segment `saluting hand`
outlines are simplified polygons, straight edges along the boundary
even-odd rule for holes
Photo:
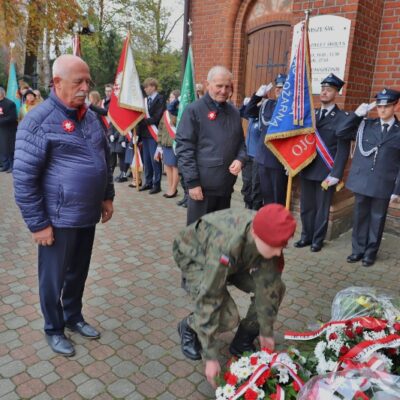
[[[217,385],[215,381],[215,378],[220,374],[221,368],[219,363],[218,360],[207,360],[206,362],[205,369],[205,373],[207,380],[211,385],[215,390],[217,386]]]
[[[238,160],[234,160],[229,167],[229,172],[234,175],[237,176],[240,172],[242,168],[242,162]]]
[[[32,233],[32,237],[35,242],[39,245],[44,246],[51,246],[54,242],[54,238],[53,229],[51,225],[42,230]]]

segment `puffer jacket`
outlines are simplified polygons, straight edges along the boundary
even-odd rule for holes
[[[112,175],[108,160],[109,150],[107,140],[96,114],[89,109],[80,119],[77,110],[66,107],[53,92],[47,100],[28,113],[18,127],[15,151],[15,161],[13,170],[15,198],[30,232],[37,232],[50,225],[60,228],[81,228],[95,225],[100,219],[102,201],[114,199],[114,187],[112,181]]]

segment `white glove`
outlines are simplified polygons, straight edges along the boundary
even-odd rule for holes
[[[365,117],[368,113],[370,111],[376,106],[376,102],[372,102],[371,104],[363,103],[356,109],[355,114],[360,117]]]
[[[121,146],[124,148],[126,148],[126,142],[121,142]]]
[[[339,179],[331,176],[329,174],[325,179],[324,181],[328,187],[335,185],[339,182]]]
[[[390,202],[393,203],[398,203],[399,201],[400,196],[395,194],[392,194],[390,198]]]
[[[132,138],[132,142],[133,144],[137,144],[139,139],[138,136],[133,136]]]
[[[115,136],[114,135],[110,135],[109,138],[110,142],[114,142],[115,140]]]
[[[250,99],[250,97],[245,97],[243,103],[244,107],[245,106],[249,103]]]
[[[267,85],[261,85],[255,94],[260,97],[265,97],[266,95],[270,90],[273,86],[272,82]]]

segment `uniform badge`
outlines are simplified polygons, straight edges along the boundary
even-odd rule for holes
[[[226,266],[229,266],[230,262],[229,257],[223,254],[223,256],[222,254],[219,261],[222,265]]]
[[[208,119],[212,121],[216,119],[217,117],[217,112],[215,111],[210,111],[208,114]]]
[[[3,115],[4,114],[3,109],[4,108],[0,107],[0,115]]]
[[[69,120],[64,120],[62,124],[64,131],[68,133],[72,133],[75,129],[75,126],[73,122]]]

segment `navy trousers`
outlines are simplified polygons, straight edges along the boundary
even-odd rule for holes
[[[266,167],[262,164],[258,164],[258,170],[260,182],[260,187],[263,199],[263,204],[265,205],[275,203],[286,205],[286,197],[288,177],[283,169],[278,169]]]
[[[367,257],[375,259],[380,246],[385,224],[387,211],[390,199],[384,199],[374,198],[355,193],[355,200],[353,216],[352,245],[352,254],[362,254]]]
[[[72,325],[83,320],[82,311],[82,299],[84,288],[88,273],[92,250],[95,233],[95,226],[86,228],[53,228],[55,240],[53,246],[39,246],[38,256],[39,290],[40,303],[45,322],[44,327],[46,334],[51,335],[62,334],[66,324]]]
[[[162,169],[160,161],[154,161],[154,155],[156,151],[157,147],[156,141],[152,138],[142,138],[143,146],[143,159],[145,179],[145,184],[154,187],[160,187]]]

